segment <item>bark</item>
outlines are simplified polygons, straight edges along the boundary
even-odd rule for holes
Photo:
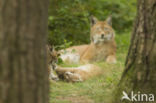
[[[126,91],[130,96],[131,91],[133,91],[137,94],[139,90],[142,93],[151,93],[156,95],[156,0],[138,0],[137,11],[137,16],[135,22],[134,29],[132,34],[131,43],[129,50],[129,51],[125,65],[125,69],[120,81],[119,85],[115,93],[115,97],[113,103],[121,103],[121,97],[123,96],[122,91]],[[128,103],[128,101],[124,101],[123,103]]]
[[[48,5],[48,0],[1,0],[0,3],[0,103],[48,103],[48,95],[49,89],[48,91],[49,86],[48,77],[48,72],[46,62],[46,49],[45,49],[47,29]]]

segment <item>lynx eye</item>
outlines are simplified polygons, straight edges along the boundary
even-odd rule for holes
[[[95,38],[91,37],[91,41],[94,41],[94,39]]]
[[[98,31],[102,29],[98,27],[95,29],[98,30]]]
[[[104,28],[105,31],[110,30],[108,28]]]

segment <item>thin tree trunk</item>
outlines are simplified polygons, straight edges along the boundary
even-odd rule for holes
[[[129,51],[126,62],[125,69],[118,87],[116,91],[115,96],[113,103],[122,103],[121,100],[122,95],[123,97],[122,91],[124,91],[130,96],[132,91],[134,91],[136,93],[144,93],[149,94],[151,93],[156,95],[156,0],[138,0],[137,10],[138,10],[136,19],[133,34],[132,32],[131,44],[129,50]],[[123,101],[125,102],[123,103],[128,103],[128,101]],[[145,102],[140,102],[143,103]]]
[[[47,25],[48,9],[48,0],[1,0],[0,3],[0,103],[48,103],[48,87],[48,74],[46,62],[46,51],[45,47],[46,43]]]

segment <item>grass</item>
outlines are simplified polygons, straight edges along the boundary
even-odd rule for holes
[[[93,78],[90,79],[84,82],[76,83],[67,83],[62,81],[56,82],[51,82],[50,95],[50,103],[111,103],[110,101],[112,97],[112,94],[119,81],[123,71],[125,61],[129,46],[130,40],[130,33],[128,32],[129,33],[120,34],[116,35],[117,51],[117,63],[115,64],[108,64],[104,62],[100,62],[94,63],[100,66],[103,70],[103,74],[97,77]],[[72,65],[67,65],[70,66],[74,66]],[[66,64],[65,66],[67,66]]]

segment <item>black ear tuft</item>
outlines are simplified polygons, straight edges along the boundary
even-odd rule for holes
[[[98,19],[96,17],[92,16],[91,15],[90,20],[91,26],[95,25],[97,23]]]
[[[107,23],[111,26],[112,26],[112,15],[110,15],[106,20]]]

